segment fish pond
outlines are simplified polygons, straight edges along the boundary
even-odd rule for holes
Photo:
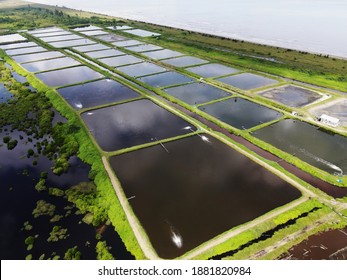
[[[169,88],[164,90],[166,93],[179,99],[191,105],[206,103],[214,100],[226,97],[232,94],[222,90],[204,83],[192,83],[190,84],[174,87]]]
[[[113,42],[112,44],[118,47],[125,47],[139,45],[144,44],[143,42],[135,40],[127,40],[125,41]]]
[[[110,163],[121,183],[125,194],[128,198],[133,210],[146,231],[153,246],[161,258],[174,258],[179,256],[220,234],[294,200],[300,197],[301,193],[295,188],[245,156],[210,136],[202,134],[185,138],[175,141],[165,143],[166,151],[159,145],[154,146],[110,158]]]
[[[12,57],[16,62],[20,63],[24,63],[29,62],[42,60],[60,57],[62,57],[65,55],[60,52],[56,51],[50,51],[46,52],[30,54],[27,54],[14,56]]]
[[[132,55],[122,55],[124,56],[111,57],[99,59],[99,61],[109,66],[114,67],[125,65],[139,63],[144,61]]]
[[[217,79],[219,81],[230,85],[234,87],[239,88],[243,90],[249,90],[258,88],[271,85],[278,83],[278,81],[273,79],[272,79],[262,76],[250,73],[241,73],[243,74],[238,74],[231,76],[226,77]]]
[[[183,56],[185,57],[172,58],[164,60],[162,60],[162,62],[178,67],[186,67],[188,66],[201,64],[208,63],[208,61],[196,57],[188,56]]]
[[[157,60],[163,59],[175,57],[181,56],[185,55],[179,52],[168,49],[161,49],[163,50],[152,51],[144,53],[142,54],[145,56],[149,57],[153,59],[159,59]]]
[[[342,136],[307,123],[290,119],[284,119],[270,126],[262,128],[256,131],[253,136],[269,143],[277,148],[289,153],[314,166],[331,174],[342,175],[347,173],[347,138]]]
[[[78,67],[69,68],[37,74],[36,76],[49,86],[53,86],[54,87],[84,82],[85,81],[97,79],[102,77],[101,74],[85,66],[76,66]]]
[[[80,85],[73,86],[69,87],[61,88],[58,91],[68,102],[71,106],[77,109],[87,108],[124,100],[136,98],[140,96],[139,94],[127,87],[113,80],[107,79],[91,82]]]
[[[186,69],[186,70],[196,74],[203,77],[208,78],[220,76],[223,76],[235,73],[240,71],[240,70],[223,65],[214,63],[210,64],[208,64],[200,66],[192,67]]]
[[[62,68],[74,66],[81,64],[79,62],[69,57],[62,57],[60,58],[51,59],[47,60],[44,60],[22,64],[22,66],[26,69],[31,72],[36,72],[47,71]]]
[[[247,100],[242,98],[234,97],[227,100],[222,101],[211,104],[201,106],[199,109],[228,124],[234,127],[241,129],[248,129],[266,122],[269,122],[281,118],[283,115],[279,112],[269,108]]]
[[[146,44],[137,46],[126,47],[127,50],[135,52],[141,52],[139,53],[150,51],[161,50],[162,48],[158,46],[150,44]]]
[[[138,64],[120,67],[116,69],[130,76],[135,77],[150,75],[158,73],[167,71],[167,69],[152,63],[148,62],[144,62]]]
[[[172,72],[167,72],[155,75],[148,76],[140,78],[138,80],[149,85],[153,87],[164,87],[182,84],[183,84],[195,81],[194,80],[184,75],[174,72],[170,71]]]
[[[6,89],[2,83],[0,83],[0,104],[2,103],[6,103],[7,101],[8,100],[13,98],[13,95]]]
[[[188,122],[184,120],[147,99],[143,99],[113,106],[90,111],[82,114],[82,117],[101,148],[106,151],[113,151],[155,141],[186,134],[192,131],[184,128],[191,126]]]
[[[126,54],[118,50],[112,49],[104,49],[106,50],[102,50],[87,52],[84,54],[92,58],[99,58],[110,57],[124,55]]]

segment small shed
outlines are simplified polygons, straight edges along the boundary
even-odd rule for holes
[[[325,114],[322,114],[318,119],[319,121],[323,123],[331,126],[336,127],[340,124],[340,120],[334,117],[329,116]]]

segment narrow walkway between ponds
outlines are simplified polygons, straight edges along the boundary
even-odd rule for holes
[[[146,234],[144,234],[144,230],[135,217],[126,198],[123,193],[121,187],[112,170],[105,156],[103,156],[102,159],[105,168],[108,174],[113,186],[119,200],[126,215],[127,219],[142,250],[146,257],[153,260],[160,259],[154,250],[149,241]]]

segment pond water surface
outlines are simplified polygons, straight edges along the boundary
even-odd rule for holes
[[[19,48],[7,50],[6,53],[11,56],[13,55],[28,54],[32,53],[43,52],[48,51],[44,48],[39,46],[34,46],[36,47]]]
[[[62,68],[74,66],[81,64],[78,61],[73,59],[69,57],[63,57],[61,58],[60,58],[45,60],[33,62],[22,64],[22,66],[30,72],[38,72],[45,71]]]
[[[95,44],[95,42],[88,39],[80,39],[76,40],[72,40],[64,41],[54,42],[48,43],[54,47],[59,48],[71,47],[76,46],[86,45]]]
[[[215,139],[206,135],[197,135],[164,144],[169,153],[159,145],[110,158],[110,162],[121,183],[126,196],[132,198],[129,202],[149,237],[152,244],[161,258],[175,258],[212,238],[230,229],[253,219],[275,208],[283,205],[300,197],[301,193],[289,184],[241,154]]]
[[[103,41],[108,42],[116,42],[126,40],[127,38],[117,35],[113,34],[109,34],[109,33],[105,35],[95,36],[95,38],[96,38]]]
[[[290,119],[282,120],[270,126],[257,130],[253,136],[265,141],[278,148],[290,154],[295,154],[295,156],[308,163],[331,174],[342,174],[346,175],[347,171],[347,138],[340,135],[334,134],[331,132],[327,132],[323,129],[307,123]]]
[[[161,49],[163,50],[153,51],[144,53],[142,54],[153,59],[159,59],[157,60],[163,59],[175,57],[182,56],[185,54],[179,52],[168,49]]]
[[[36,76],[49,86],[53,86],[54,87],[83,82],[85,81],[97,79],[102,77],[101,74],[85,66],[76,66],[78,67],[69,68],[53,71],[37,74]]]
[[[138,80],[147,84],[153,87],[163,87],[181,84],[192,82],[194,81],[194,80],[184,75],[174,72],[166,72],[160,74],[143,77],[138,79]]]
[[[267,122],[275,120],[280,118],[283,116],[281,113],[274,110],[242,98],[235,97],[230,99],[218,102],[211,104],[201,106],[199,109],[234,127],[241,129],[247,129],[261,124]]]
[[[164,60],[162,60],[162,62],[178,67],[186,67],[188,66],[201,64],[208,63],[208,61],[196,57],[188,56],[183,56],[185,57],[172,58]]]
[[[112,57],[99,59],[99,61],[109,66],[114,67],[125,65],[139,63],[144,61],[132,55],[126,55],[122,56]]]
[[[94,51],[98,50],[109,49],[109,47],[105,45],[101,44],[92,44],[94,45],[78,46],[72,48],[80,52],[85,52]]]
[[[53,58],[62,57],[65,55],[60,52],[56,51],[50,51],[46,52],[39,53],[20,55],[14,56],[12,57],[15,61],[19,63],[23,63],[42,60]]]
[[[213,100],[219,99],[225,97],[229,96],[232,94],[218,88],[202,83],[191,83],[193,84],[184,85],[170,88],[163,90],[168,94],[177,98],[191,105],[206,103]]]
[[[148,62],[144,62],[138,64],[120,67],[116,69],[130,76],[135,77],[143,76],[148,75],[154,74],[167,71],[167,69],[152,63]]]
[[[118,50],[112,49],[104,49],[106,50],[101,50],[89,52],[86,52],[85,54],[92,58],[100,58],[116,56],[124,55],[126,54]]]
[[[0,48],[5,50],[18,48],[22,48],[38,46],[36,43],[32,42],[25,42],[23,43],[18,43],[8,44],[0,45]]]
[[[158,46],[150,44],[146,44],[137,46],[126,47],[127,50],[135,52],[145,52],[150,51],[161,50],[162,48]]]
[[[82,114],[82,117],[101,148],[106,151],[112,151],[130,147],[163,139],[186,134],[192,131],[183,128],[189,126],[193,127],[186,121],[157,105],[151,101],[143,99],[109,107],[90,111]]]
[[[69,103],[72,106],[76,109],[86,108],[120,101],[139,97],[140,95],[134,91],[127,87],[113,80],[106,79],[97,81],[69,87],[61,88],[58,91]]]
[[[75,34],[70,34],[72,35],[56,36],[50,37],[40,38],[41,40],[47,43],[63,41],[73,40],[77,40],[78,39],[83,40],[84,38],[80,36]]]
[[[6,89],[2,83],[0,83],[0,103],[7,103],[7,99],[8,100],[13,98],[13,95]]]
[[[132,34],[137,36],[144,37],[157,36],[161,35],[161,34],[140,29],[134,29],[132,30],[128,30],[124,31],[124,32]]]
[[[220,76],[222,76],[235,73],[240,71],[240,70],[223,65],[214,63],[212,64],[208,64],[200,66],[187,68],[186,70],[199,75],[203,77],[208,78]]]
[[[244,90],[248,90],[266,86],[278,83],[278,81],[273,79],[250,73],[241,73],[243,74],[239,74],[232,76],[216,79],[219,81],[230,85],[234,87],[239,88]]]
[[[140,41],[134,40],[125,40],[127,41],[122,41],[111,43],[114,45],[119,47],[123,47],[132,46],[144,44],[145,43]]]

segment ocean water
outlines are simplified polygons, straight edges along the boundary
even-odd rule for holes
[[[133,0],[121,1],[101,0],[97,1],[87,0],[82,1],[70,0],[32,0],[40,3],[63,6],[121,17],[176,27],[238,39],[271,45],[337,56],[347,58],[347,1],[343,0],[230,0],[192,0],[188,1],[180,0],[167,0],[163,1],[157,0]]]

